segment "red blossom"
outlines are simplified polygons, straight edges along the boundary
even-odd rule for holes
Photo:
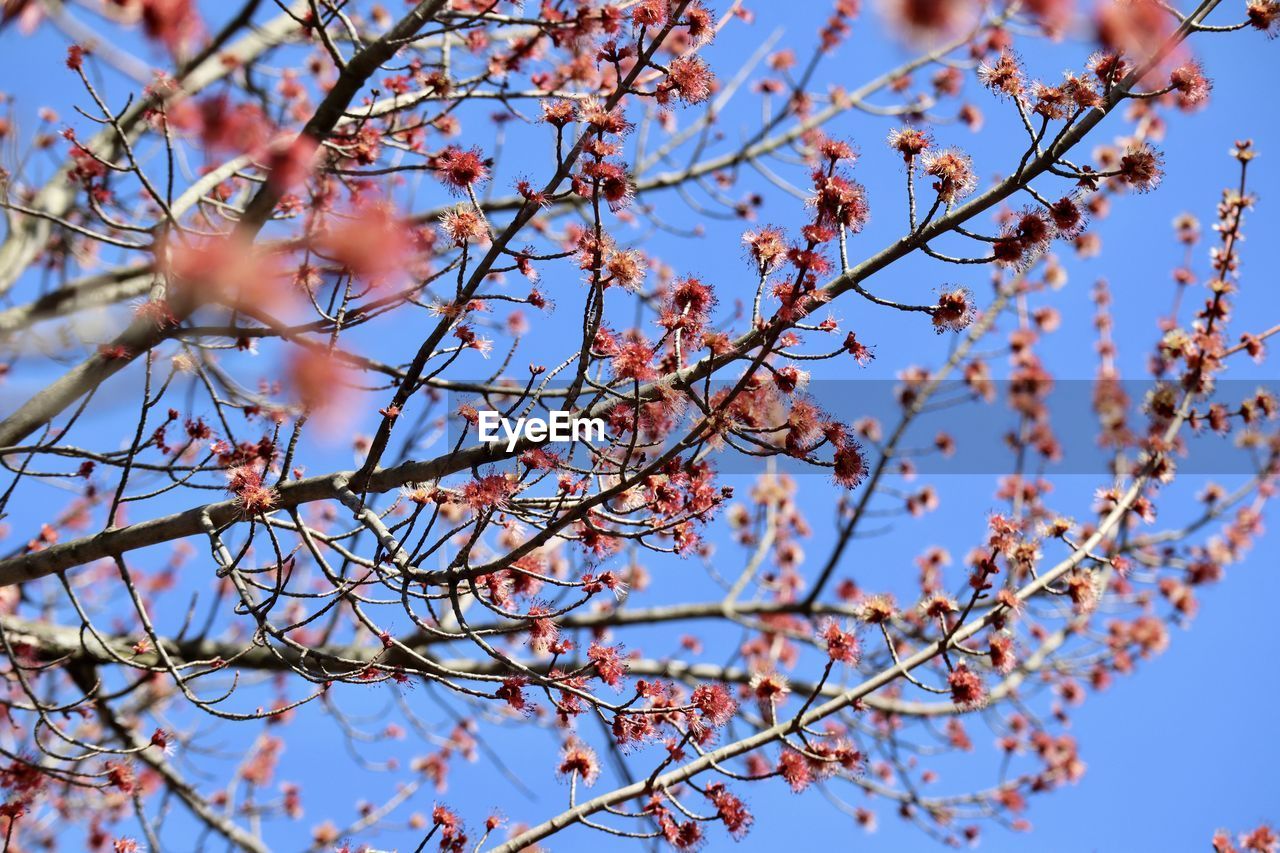
[[[691,697],[691,703],[697,710],[705,722],[713,728],[718,728],[726,724],[733,717],[737,707],[726,688],[719,684],[704,684],[696,688]]]
[[[277,492],[264,484],[262,473],[255,467],[244,465],[227,470],[227,490],[233,494],[244,515],[250,517],[262,514],[274,508],[277,500]]]
[[[657,372],[653,365],[655,353],[651,346],[642,340],[634,340],[622,345],[612,359],[612,365],[614,373],[618,378],[642,381],[647,381],[656,377]]]
[[[856,664],[859,658],[859,646],[856,637],[851,633],[841,630],[833,620],[827,624],[822,633],[822,637],[826,645],[828,656],[831,661],[849,664]]]
[[[595,751],[578,739],[570,739],[566,744],[562,752],[558,770],[559,774],[566,777],[577,776],[587,786],[594,784],[599,774],[599,764]]]
[[[1208,98],[1212,85],[1198,62],[1190,61],[1177,67],[1170,72],[1169,84],[1178,94],[1178,102],[1180,107],[1187,109],[1202,105]]]
[[[158,41],[176,55],[185,51],[203,31],[203,25],[192,0],[141,0],[142,21],[146,35],[150,38]]]
[[[400,219],[388,204],[362,204],[349,214],[337,219],[331,227],[320,235],[316,243],[316,250],[358,278],[379,282],[402,270],[412,248],[412,232],[409,224]]]
[[[667,86],[674,91],[677,97],[686,104],[698,104],[708,99],[712,92],[714,77],[708,65],[698,55],[676,58],[670,64],[667,77]]]
[[[1066,239],[1074,239],[1083,229],[1086,222],[1084,213],[1076,200],[1069,196],[1065,196],[1053,203],[1048,210],[1054,225],[1060,236]]]
[[[636,26],[652,28],[662,25],[667,20],[669,0],[640,0],[631,10],[631,20]]]
[[[983,84],[996,93],[1005,96],[1016,97],[1022,94],[1024,86],[1023,72],[1017,57],[1008,52],[1002,52],[996,61],[983,63],[979,66],[978,75]]]
[[[976,673],[970,670],[965,662],[960,662],[950,673],[947,680],[951,693],[952,701],[963,708],[972,708],[981,705],[985,700],[985,688],[981,677]]]
[[[514,492],[516,486],[507,476],[500,474],[492,474],[471,480],[462,488],[462,499],[465,505],[476,511],[501,509]]]
[[[815,194],[808,203],[817,210],[817,221],[819,225],[842,226],[856,233],[862,230],[869,218],[870,213],[865,191],[861,185],[838,174],[831,174],[818,170],[813,175]]]
[[[437,176],[446,186],[455,191],[467,191],[486,180],[489,174],[489,165],[478,147],[465,150],[457,146],[449,146],[431,159],[430,164]]]
[[[537,652],[544,653],[549,652],[559,637],[559,628],[553,620],[547,617],[550,612],[547,608],[541,605],[533,605],[528,612],[529,622],[528,626],[529,634],[529,646]]]
[[[110,761],[106,763],[106,780],[109,785],[125,794],[132,794],[136,787],[136,781],[134,773],[130,766]]]
[[[834,474],[836,482],[843,487],[849,489],[855,488],[861,484],[867,473],[867,465],[861,448],[854,440],[848,439],[837,448],[834,457]]]
[[[1162,175],[1162,159],[1156,151],[1145,145],[1138,145],[1128,150],[1121,158],[1117,172],[1117,179],[1140,192],[1151,190],[1160,182]]]
[[[543,120],[559,129],[576,120],[577,109],[573,101],[559,100],[544,100],[542,104],[543,114]]]
[[[807,759],[797,751],[785,748],[779,758],[777,769],[778,773],[788,784],[795,793],[803,792],[813,780],[811,768]]]
[[[705,795],[717,809],[717,816],[724,824],[726,828],[735,839],[739,840],[747,834],[754,820],[741,799],[732,793],[721,782],[714,782],[706,786]]]
[[[989,648],[991,664],[995,669],[1003,674],[1010,673],[1016,664],[1016,659],[1013,649],[1013,638],[1006,634],[993,634],[990,641]]]
[[[685,9],[684,22],[690,40],[694,46],[700,47],[710,42],[715,34],[715,16],[700,0],[693,0]]]
[[[1274,38],[1280,28],[1280,3],[1275,0],[1249,0],[1246,7],[1247,20],[1250,26],[1265,33],[1268,38]]]
[[[940,333],[947,330],[962,331],[972,322],[975,312],[971,294],[963,287],[942,292],[939,297],[939,301],[932,313],[934,328]]]
[[[745,232],[742,241],[747,248],[748,254],[762,275],[774,270],[782,262],[787,249],[784,235],[781,229],[771,226]]]
[[[928,151],[923,156],[922,161],[925,174],[935,178],[933,186],[939,197],[945,203],[952,203],[968,195],[975,189],[977,182],[969,156],[955,149],[946,149],[939,151]]]
[[[889,146],[900,153],[905,161],[909,164],[927,150],[931,146],[931,141],[927,133],[921,129],[907,127],[894,130],[889,134],[887,141]]]
[[[620,658],[618,647],[604,646],[594,643],[588,648],[587,655],[588,659],[592,664],[601,680],[612,687],[619,687],[627,671],[626,663]]]

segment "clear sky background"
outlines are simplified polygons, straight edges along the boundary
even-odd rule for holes
[[[1202,608],[1188,631],[1172,630],[1170,651],[1074,711],[1071,728],[1089,768],[1082,782],[1030,800],[1031,836],[985,827],[982,849],[1068,851],[1205,850],[1216,827],[1242,830],[1280,816],[1280,739],[1274,726],[1280,658],[1272,649],[1280,585],[1278,540],[1264,538],[1245,563],[1229,568],[1225,583],[1199,590]],[[1236,332],[1266,328],[1280,319],[1280,128],[1273,89],[1280,67],[1280,45],[1251,32],[1197,37],[1192,47],[1217,85],[1209,106],[1193,114],[1171,114],[1163,150],[1168,174],[1156,192],[1117,200],[1111,216],[1095,226],[1104,243],[1101,258],[1082,260],[1063,255],[1070,282],[1051,298],[1065,322],[1040,350],[1062,378],[1088,379],[1096,370],[1089,289],[1100,275],[1112,283],[1120,361],[1126,376],[1139,377],[1172,291],[1170,271],[1182,259],[1169,223],[1178,212],[1192,211],[1209,227],[1222,188],[1235,182],[1237,171],[1227,152],[1237,138],[1252,138],[1260,152],[1250,178],[1260,206],[1248,217]],[[361,795],[375,802],[393,791],[397,776],[352,770],[336,732],[315,707],[282,733],[288,745],[276,778],[305,783],[308,813],[299,824],[274,828],[267,837],[277,850],[303,849],[312,826],[327,818],[342,826],[355,818],[352,800]],[[744,851],[823,847],[877,851],[929,850],[937,845],[878,802],[879,831],[868,836],[814,791],[796,797],[779,780],[740,790],[758,818],[753,832],[736,847]],[[549,772],[555,733],[506,729],[489,742],[537,797],[529,801],[485,762],[455,765],[446,794],[420,793],[410,808],[425,812],[439,798],[477,826],[495,804],[514,820],[539,821],[560,809],[568,794]],[[893,573],[913,578],[921,541],[942,543],[959,558],[983,534],[984,515],[995,508],[993,477],[935,477],[943,502],[937,514],[904,523],[905,534],[867,541],[841,571],[869,589],[891,587]],[[11,29],[0,35],[0,87],[15,96],[19,132],[32,126],[36,107],[49,104],[87,137],[88,125],[70,107],[86,100],[64,66],[63,38],[46,26],[27,39]],[[857,259],[896,239],[904,217],[901,168],[882,144],[892,120],[855,114],[830,125],[832,135],[853,140],[865,154],[854,174],[869,188],[873,222],[850,246]],[[673,196],[663,201],[673,223],[706,226],[699,240],[648,234],[645,246],[683,273],[698,273],[721,286],[721,303],[749,288],[739,242],[745,223],[704,221]],[[755,24],[730,27],[706,55],[725,78],[775,30],[803,59],[830,4],[816,0],[754,0]],[[836,314],[877,350],[877,360],[859,376],[888,379],[907,364],[937,364],[950,341],[931,335],[920,318],[869,312],[864,304],[838,303]],[[1014,116],[969,83],[967,90],[988,118],[977,135],[957,125],[938,130],[939,139],[970,151],[983,178],[1008,171],[1024,138]],[[854,87],[910,54],[867,14],[855,24],[852,41],[819,72],[818,80]],[[924,301],[943,282],[964,284],[985,297],[988,273],[914,259],[872,279],[873,291],[906,302]],[[697,563],[651,560],[655,602],[713,593]],[[830,543],[831,488],[824,476],[801,477],[801,498],[815,533],[804,549],[818,562]],[[991,782],[995,758],[983,726],[972,725],[977,750],[970,765],[948,765],[935,789],[948,791]],[[563,353],[562,341],[578,320],[569,309],[536,321],[538,331],[516,363]],[[1027,57],[1033,69],[1049,75],[1081,66],[1090,48],[1070,38]],[[55,373],[31,363],[0,384],[0,412],[9,410]],[[122,374],[92,413],[103,429],[120,429],[126,417],[110,401],[129,400],[139,374]],[[1086,517],[1088,496],[1104,479],[1083,475],[1060,480],[1056,502]],[[577,829],[554,839],[555,851],[622,849],[619,841]],[[344,707],[368,714],[372,726],[387,713],[388,697],[339,687]],[[59,496],[33,494],[8,521],[25,537]],[[795,201],[772,189],[760,221],[795,224],[802,216]],[[500,166],[497,191],[534,168],[513,145]],[[720,125],[729,139],[754,128],[749,96]],[[448,721],[430,690],[420,687],[404,695],[428,720]],[[572,272],[547,288],[571,309],[579,296]],[[414,849],[410,833],[393,832],[366,840],[381,848]],[[1270,379],[1275,368],[1240,362],[1231,366],[1232,378]],[[422,754],[421,743],[371,749],[377,758]],[[1210,22],[1233,23],[1243,12],[1243,2],[1228,0]],[[656,634],[644,648],[651,656],[675,652],[673,638]],[[259,729],[221,736],[231,758]],[[1122,121],[1113,115],[1086,146],[1123,133]],[[474,121],[465,140],[489,148],[492,130]],[[708,850],[733,849],[725,833],[713,828]],[[173,815],[173,850],[183,850],[181,814]],[[405,326],[397,348],[416,347],[414,326]],[[1191,507],[1185,499],[1162,508],[1172,519]],[[184,577],[184,588],[207,588],[207,577]],[[154,49],[125,39],[142,56],[159,61]],[[849,363],[815,375],[842,380]],[[737,560],[738,549],[724,541],[719,559]],[[1207,240],[1194,257],[1199,271],[1206,269]],[[734,637],[710,635],[708,646],[732,644]],[[345,466],[343,447],[332,447],[334,467]],[[187,564],[191,573],[209,570],[200,560]],[[616,782],[607,768],[598,788]]]

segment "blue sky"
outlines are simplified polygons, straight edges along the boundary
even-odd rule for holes
[[[1280,658],[1266,651],[1280,587],[1275,540],[1264,538],[1245,562],[1230,568],[1224,584],[1200,590],[1201,610],[1189,631],[1173,630],[1170,650],[1074,711],[1070,732],[1079,739],[1088,771],[1081,783],[1030,800],[1031,836],[985,827],[982,849],[1067,851],[1204,850],[1216,827],[1240,830],[1280,816],[1273,770],[1280,761],[1280,739],[1272,735]],[[1111,282],[1122,370],[1139,378],[1171,292],[1170,271],[1182,258],[1169,223],[1177,213],[1191,210],[1208,228],[1222,188],[1235,182],[1236,166],[1227,154],[1235,139],[1252,138],[1261,155],[1251,168],[1251,184],[1260,204],[1248,218],[1236,332],[1269,327],[1280,317],[1275,275],[1280,256],[1280,123],[1266,87],[1280,69],[1275,44],[1255,33],[1198,36],[1192,47],[1217,85],[1207,109],[1171,116],[1162,149],[1168,173],[1156,192],[1118,199],[1110,216],[1095,227],[1104,244],[1101,258],[1063,258],[1070,280],[1051,300],[1063,315],[1063,327],[1042,345],[1043,358],[1065,378],[1088,379],[1095,369],[1089,289],[1100,275]],[[267,838],[280,850],[302,849],[310,827],[327,818],[342,826],[355,818],[351,800],[361,794],[376,802],[394,790],[397,774],[363,773],[334,758],[340,741],[316,707],[284,731],[288,746],[276,778],[306,783],[307,815],[299,824],[274,826]],[[778,781],[741,790],[758,819],[740,850],[775,850],[786,845],[828,845],[873,851],[926,850],[937,846],[880,802],[878,832],[867,836],[814,791],[795,797]],[[895,572],[910,573],[922,539],[943,544],[959,557],[981,535],[984,516],[996,507],[992,477],[935,477],[942,498],[940,510],[888,537],[865,541],[843,572],[868,587],[893,586]],[[456,766],[443,800],[477,825],[494,804],[515,820],[538,821],[559,810],[567,794],[548,769],[555,733],[506,729],[493,733],[491,745],[538,796],[531,803],[484,762]],[[63,64],[59,38],[47,26],[27,40],[10,30],[1,35],[0,85],[15,96],[19,125],[31,126],[35,106],[48,104],[88,135],[70,105],[84,100]],[[854,256],[868,255],[898,237],[903,217],[901,170],[881,144],[892,120],[856,115],[832,123],[830,134],[853,141],[865,154],[854,175],[868,187],[873,222],[849,247]],[[722,305],[748,287],[738,242],[744,223],[705,221],[673,197],[663,202],[674,224],[706,226],[699,240],[647,234],[645,246],[681,273],[697,273],[720,285]],[[861,377],[889,379],[909,363],[937,363],[950,343],[929,333],[920,317],[874,314],[860,304],[841,302],[834,312],[878,353]],[[784,4],[756,1],[754,25],[730,27],[707,55],[726,77],[775,29],[803,59],[829,4],[812,0]],[[954,126],[938,129],[939,140],[969,150],[983,178],[1007,171],[1022,136],[1015,115],[969,85],[988,120],[979,134]],[[867,15],[855,24],[853,39],[816,79],[853,87],[909,54]],[[949,270],[917,257],[871,279],[872,291],[908,302],[926,301],[942,283],[964,284],[985,295],[987,273]],[[575,281],[568,274],[547,286],[569,310],[541,319],[516,363],[563,354],[564,335],[574,330]],[[804,548],[818,562],[830,541],[831,488],[824,477],[801,477],[801,499],[815,532]],[[970,727],[978,749],[965,764],[948,765],[936,787],[947,791],[990,781],[995,758],[983,726]],[[712,591],[695,563],[653,560],[654,602],[683,596],[686,586]],[[1027,56],[1032,68],[1048,74],[1081,65],[1089,48],[1070,39]],[[55,375],[56,365],[21,368],[0,387],[1,412]],[[125,401],[138,375],[125,373],[92,411],[95,427],[118,428],[126,417],[110,401]],[[1097,476],[1060,479],[1056,500],[1084,516]],[[9,521],[21,536],[60,497],[33,491]],[[339,688],[344,706],[382,720],[390,698],[358,688]],[[554,839],[554,850],[622,849],[620,842],[578,829]],[[801,215],[794,200],[771,189],[761,222],[796,223]],[[425,716],[443,725],[449,718],[425,687],[404,694]],[[729,138],[754,128],[749,106],[728,110],[720,126]],[[513,145],[499,171],[499,191],[537,164],[522,164]],[[672,638],[655,631],[638,640],[652,656],[676,652]],[[417,326],[407,326],[366,346],[405,348]],[[1274,369],[1233,363],[1230,378],[1270,380]],[[427,748],[407,743],[376,748],[377,756],[407,759]],[[367,839],[378,847],[413,849],[410,832]],[[233,756],[260,729],[218,735]],[[734,637],[708,636],[708,661],[723,657]],[[1124,131],[1114,115],[1082,150]],[[1243,3],[1229,2],[1211,21],[1232,22]],[[491,146],[490,129],[475,121],[473,144]],[[335,467],[349,465],[344,447],[324,448]],[[713,830],[708,850],[735,848],[723,833]],[[1172,519],[1191,508],[1183,497],[1162,508]],[[426,791],[413,800],[412,809],[427,812],[436,796]],[[847,362],[814,375],[844,380]],[[173,850],[185,850],[180,822],[173,824]],[[207,587],[201,578],[184,578],[182,590]],[[1208,243],[1201,244],[1194,263],[1204,271]],[[730,560],[739,552],[721,538],[721,554]],[[1180,492],[1190,496],[1198,482],[1187,481]],[[600,786],[614,782],[607,768]]]

